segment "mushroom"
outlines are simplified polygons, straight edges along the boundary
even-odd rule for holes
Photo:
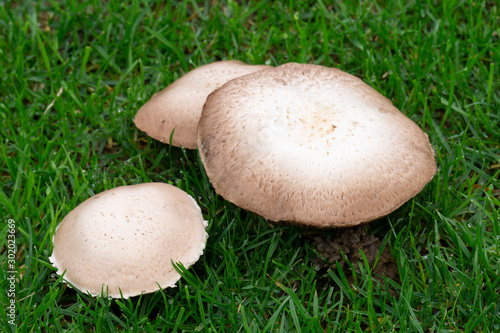
[[[173,130],[172,145],[192,149],[196,148],[197,132],[197,126],[206,97],[214,90],[228,81],[237,77],[273,67],[265,65],[249,65],[237,60],[230,60],[212,63],[202,66],[189,72],[152,97],[149,101],[140,108],[134,120],[137,127],[152,137],[164,143],[170,143],[170,138]]]
[[[232,80],[213,92],[207,99],[198,128],[198,146],[202,162],[215,190],[226,199],[243,208],[254,212],[272,221],[282,221],[317,227],[332,227],[351,226],[370,221],[388,214],[416,195],[432,178],[436,171],[434,152],[425,133],[411,120],[393,106],[392,102],[356,77],[337,69],[314,65],[290,63]]]
[[[122,296],[126,298],[144,293],[154,292],[160,288],[173,287],[180,278],[172,263],[181,263],[187,268],[194,264],[203,253],[207,237],[206,231],[207,223],[203,218],[199,207],[191,196],[175,186],[159,183],[148,183],[136,185],[123,186],[105,191],[86,200],[69,213],[58,226],[53,237],[53,253],[49,259],[60,275],[64,274],[64,279],[80,291],[89,293],[93,296],[103,293],[109,297],[118,298]]]

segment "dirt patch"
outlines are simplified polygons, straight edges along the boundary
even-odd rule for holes
[[[351,269],[342,255],[343,252],[346,258],[353,264],[355,270],[359,273],[359,267],[358,262],[364,263],[359,249],[363,252],[366,257],[372,272],[372,276],[375,280],[378,276],[385,276],[395,281],[399,281],[398,269],[395,262],[392,258],[389,250],[386,246],[378,258],[381,241],[378,237],[368,233],[365,225],[349,228],[337,229],[336,232],[329,235],[317,235],[311,236],[318,255],[312,260],[312,264],[322,269],[326,269],[331,268],[336,270],[336,263],[338,262],[342,268],[349,282],[352,283],[352,274]]]

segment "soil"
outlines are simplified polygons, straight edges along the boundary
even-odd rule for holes
[[[372,270],[372,276],[375,280],[379,276],[385,276],[395,281],[399,281],[399,275],[396,263],[392,258],[388,247],[385,247],[379,257],[381,240],[377,237],[367,232],[366,225],[355,226],[357,227],[337,229],[336,232],[329,235],[317,235],[311,236],[318,256],[312,259],[312,264],[320,269],[326,269],[331,268],[336,270],[336,263],[338,262],[342,268],[347,279],[351,283],[353,279],[351,269],[342,255],[343,252],[345,256],[351,263],[355,270],[359,273],[359,267],[358,262],[364,263],[360,250],[364,253]]]

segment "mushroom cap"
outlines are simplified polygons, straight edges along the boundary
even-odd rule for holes
[[[57,274],[61,276],[65,271],[64,279],[76,288],[93,296],[100,294],[102,289],[109,297],[120,298],[120,289],[124,298],[159,290],[158,284],[161,288],[172,287],[181,277],[171,264],[180,262],[187,268],[196,262],[203,253],[207,237],[205,229],[208,224],[203,219],[200,208],[192,197],[175,186],[161,183],[148,183],[136,185],[123,186],[105,191],[86,200],[69,213],[58,226],[53,237],[54,249],[50,261],[58,269]]]
[[[289,63],[268,70],[251,74],[228,82],[208,97],[198,126],[198,146],[202,162],[216,191],[226,199],[241,207],[254,212],[272,221],[284,221],[316,227],[331,227],[350,226],[373,220],[388,214],[418,193],[432,178],[436,171],[434,154],[426,134],[412,121],[393,106],[392,102],[359,79],[338,69],[314,65]]]
[[[134,120],[137,127],[152,137],[164,143],[170,143],[171,132],[175,129],[172,139],[172,145],[192,149],[196,148],[197,128],[203,105],[211,92],[228,81],[237,77],[273,67],[265,65],[249,65],[237,60],[221,61],[205,65],[190,71],[158,93],[154,94],[150,100],[140,108]]]

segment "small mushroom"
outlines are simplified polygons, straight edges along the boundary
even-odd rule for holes
[[[172,145],[192,149],[196,149],[197,132],[197,126],[206,97],[213,91],[228,81],[237,77],[273,67],[265,65],[249,65],[237,60],[230,60],[212,63],[202,66],[189,72],[152,97],[149,101],[140,108],[134,120],[137,127],[152,137],[164,143],[170,143],[170,138],[173,130]]]
[[[338,69],[314,65],[290,63],[232,80],[211,94],[207,99],[198,128],[198,144],[200,156],[208,176],[216,191],[226,199],[243,208],[254,212],[272,221],[287,221],[309,226],[322,227],[352,226],[379,218],[393,211],[418,193],[432,178],[436,171],[434,152],[425,133],[411,120],[394,107],[391,101],[357,78]]]
[[[64,273],[64,279],[80,291],[89,293],[93,296],[100,295],[102,289],[107,297],[119,298],[121,292],[124,298],[141,294],[153,292],[160,288],[173,287],[181,277],[171,264],[180,262],[187,268],[194,264],[203,253],[207,237],[206,231],[207,223],[203,219],[200,209],[192,197],[175,186],[159,183],[148,183],[136,185],[123,186],[102,192],[86,200],[69,213],[58,226],[53,237],[54,249],[50,261],[57,269],[58,276]]]

